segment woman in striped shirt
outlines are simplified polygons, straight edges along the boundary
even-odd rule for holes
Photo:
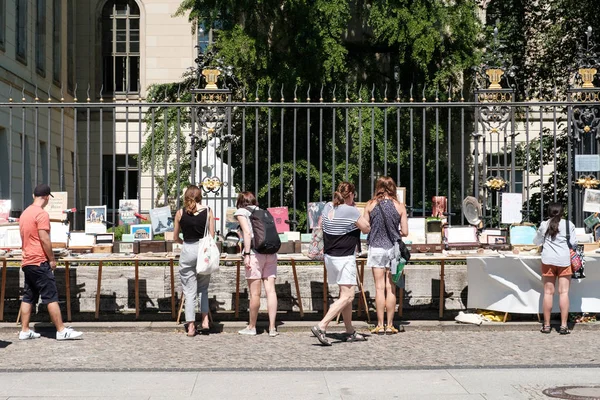
[[[331,344],[326,336],[326,330],[329,323],[340,313],[342,314],[347,336],[347,341],[365,341],[364,336],[356,332],[352,325],[352,303],[355,295],[356,275],[356,251],[360,243],[360,231],[368,233],[370,228],[368,224],[354,205],[355,187],[352,183],[342,182],[335,193],[333,201],[327,204],[323,210],[321,218],[321,225],[323,229],[324,249],[324,259],[328,276],[339,285],[339,298],[331,306],[325,316],[311,331],[323,345],[330,346]]]

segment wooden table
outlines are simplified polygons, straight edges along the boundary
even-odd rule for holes
[[[70,279],[70,263],[98,263],[98,273],[97,284],[95,318],[99,320],[101,287],[103,262],[112,262],[117,263],[121,262],[134,263],[135,269],[135,282],[134,286],[136,319],[139,318],[140,309],[139,292],[139,266],[140,262],[157,262],[161,263],[168,262],[170,269],[171,303],[171,310],[172,318],[176,319],[175,291],[174,276],[174,262],[175,256],[156,256],[141,254],[131,257],[117,256],[113,255],[104,257],[71,257],[61,258],[60,262],[64,263],[65,267],[65,277],[67,304],[67,321],[71,321]]]
[[[278,255],[278,262],[290,262],[292,269],[294,281],[301,318],[303,318],[304,314],[298,279],[297,275],[296,264],[297,261],[304,262],[316,262],[301,254],[295,254],[291,255],[285,254]],[[221,258],[221,263],[234,261],[236,264],[236,285],[235,304],[234,309],[236,318],[239,318],[239,306],[241,270],[242,259],[241,255],[233,257]]]
[[[103,263],[108,262],[121,262],[134,263],[135,269],[135,298],[136,318],[139,318],[140,307],[139,294],[139,262],[168,262],[170,268],[171,304],[172,318],[176,318],[175,290],[174,277],[174,265],[177,255],[165,256],[139,254],[133,257],[126,257],[113,254],[105,257],[71,257],[61,258],[56,261],[65,265],[65,280],[67,304],[67,320],[71,322],[70,275],[70,263],[98,263],[98,275],[95,317],[99,318],[101,284]],[[441,254],[427,255],[420,253],[413,253],[410,263],[425,262],[439,262],[440,268],[440,281],[439,294],[440,298],[439,311],[439,319],[443,318],[445,297],[445,261],[452,261],[465,262],[468,257],[448,257]],[[283,254],[278,256],[278,262],[289,262],[292,268],[301,319],[304,317],[304,313],[297,274],[296,262],[316,262],[301,254]],[[20,262],[20,258],[14,258],[0,257],[2,265],[2,280],[0,284],[0,321],[4,320],[4,312],[7,266],[7,262]],[[242,261],[241,257],[221,258],[221,262],[236,262],[236,270],[235,318],[239,317],[239,307],[241,268]],[[328,293],[326,268],[323,263],[324,276],[323,283],[323,309],[326,313],[328,306],[327,297]],[[360,265],[359,278],[361,285],[361,294],[365,294],[362,288],[366,258],[358,258],[357,261]],[[402,315],[402,307],[403,293],[401,289],[400,298],[399,315]],[[363,304],[359,302],[358,313],[362,312],[361,308]]]

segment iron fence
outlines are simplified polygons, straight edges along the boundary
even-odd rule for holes
[[[414,216],[428,216],[433,196],[447,196],[453,223],[465,224],[459,207],[466,196],[476,196],[483,204],[483,217],[489,226],[498,225],[501,192],[523,192],[525,217],[536,222],[544,218],[544,205],[549,200],[565,201],[569,206],[569,217],[582,224],[582,187],[575,182],[594,182],[600,169],[592,162],[592,170],[575,170],[575,157],[581,155],[597,155],[599,101],[596,90],[573,90],[566,99],[549,101],[516,101],[510,90],[476,91],[474,101],[448,99],[431,101],[356,99],[311,101],[309,94],[305,100],[283,101],[233,101],[230,96],[187,102],[170,101],[148,102],[138,98],[120,102],[63,102],[30,100],[0,102],[0,147],[7,149],[1,162],[2,197],[13,199],[13,213],[16,217],[30,202],[32,187],[45,180],[57,191],[69,191],[69,205],[81,209],[86,205],[107,204],[114,222],[118,220],[118,200],[135,198],[142,213],[159,205],[170,205],[173,211],[181,206],[182,189],[189,183],[203,183],[208,203],[219,209],[220,231],[226,231],[225,210],[234,206],[236,193],[247,189],[257,193],[261,206],[289,206],[291,219],[307,231],[306,216],[307,202],[329,201],[338,182],[345,180],[356,182],[359,202],[370,199],[376,177],[390,174],[406,192],[406,204]],[[74,222],[81,229],[83,219],[80,213]],[[496,189],[492,184],[495,178],[504,185]]]

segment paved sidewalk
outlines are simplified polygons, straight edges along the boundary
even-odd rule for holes
[[[280,336],[272,338],[265,334],[249,337],[227,332],[189,338],[173,324],[170,331],[94,331],[75,325],[84,331],[84,340],[63,343],[54,339],[55,330],[39,330],[45,337],[29,341],[18,341],[18,329],[0,331],[0,372],[13,371],[46,371],[49,363],[53,369],[69,371],[191,371],[322,370],[401,369],[434,368],[561,367],[600,367],[600,358],[597,354],[598,330],[574,330],[571,335],[562,336],[555,332],[545,336],[536,330],[462,330],[432,331],[408,329],[405,333],[389,336],[371,336],[367,342],[343,343],[340,336],[333,333],[340,327],[330,330],[334,345],[330,347],[320,346],[307,327],[304,331],[282,332]]]
[[[182,399],[289,399],[293,400],[328,399],[360,400],[377,399],[435,400],[443,399],[456,400],[522,400],[549,399],[542,391],[561,386],[587,386],[582,388],[567,389],[565,393],[584,397],[561,397],[581,400],[600,398],[600,389],[588,387],[598,385],[600,371],[596,369],[481,369],[450,370],[446,369],[398,371],[356,371],[242,372],[75,372],[67,374],[58,372],[0,373],[0,400],[51,399],[120,399],[143,400]]]

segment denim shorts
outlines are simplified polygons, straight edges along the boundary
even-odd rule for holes
[[[387,249],[380,248],[374,247],[369,247],[368,252],[367,267],[378,268],[391,268],[392,264],[395,260],[395,251],[394,247]]]
[[[41,295],[43,305],[59,301],[55,278],[49,263],[48,262],[44,262],[39,265],[40,266],[34,265],[23,266],[22,269],[25,277],[24,292],[22,302],[36,305]]]

